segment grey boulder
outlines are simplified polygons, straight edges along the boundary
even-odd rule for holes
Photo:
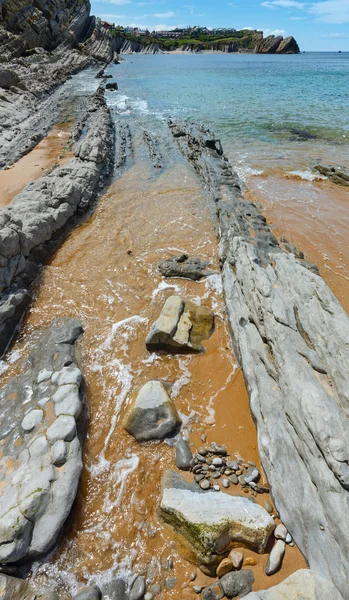
[[[102,598],[102,593],[98,586],[94,585],[94,586],[82,587],[74,597],[73,600],[101,600]]]
[[[219,580],[225,595],[229,599],[238,597],[242,598],[251,592],[254,581],[254,576],[251,570],[244,569],[240,571],[234,572],[230,572],[223,576]]]
[[[176,432],[181,424],[181,420],[174,404],[169,396],[166,388],[162,382],[157,380],[153,380],[146,383],[139,391],[131,405],[123,422],[124,428],[139,442],[143,442],[151,440],[161,440]]]
[[[164,277],[169,278],[181,277],[191,279],[197,281],[213,273],[211,271],[207,270],[208,262],[198,258],[190,258],[188,255],[185,254],[177,256],[164,260],[159,263],[158,268],[160,272]]]

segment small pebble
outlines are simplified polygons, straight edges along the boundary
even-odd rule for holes
[[[229,553],[229,559],[231,560],[234,569],[239,570],[241,569],[243,563],[244,557],[243,553],[241,551],[233,550]]]
[[[264,507],[267,511],[269,514],[273,513],[274,509],[274,508],[272,504],[269,499],[265,499],[264,502]]]
[[[238,483],[238,478],[235,474],[229,477],[230,482],[234,485],[237,485]]]
[[[152,595],[156,595],[160,594],[161,590],[161,586],[158,584],[154,584],[150,589],[150,591]]]
[[[201,489],[206,490],[208,490],[210,487],[210,483],[205,479],[202,481],[201,481],[199,485],[200,485]]]
[[[195,580],[197,577],[197,572],[195,571],[191,573],[190,577],[190,581],[195,581]]]
[[[200,483],[205,477],[205,475],[203,474],[196,474],[194,478],[197,483]]]
[[[170,577],[165,580],[165,586],[169,589],[174,589],[177,584],[177,578],[175,577]]]
[[[201,455],[205,457],[207,456],[208,452],[207,448],[203,447],[200,447],[197,452]]]
[[[246,483],[248,484],[252,482],[257,482],[260,477],[260,474],[257,468],[253,467],[249,467],[246,472],[244,476]]]
[[[233,460],[235,461],[228,461],[227,463],[227,467],[228,467],[234,471],[235,471],[239,470],[239,466],[237,461]]]
[[[149,592],[147,592],[144,596],[144,600],[151,600],[153,599],[153,595]]]
[[[225,469],[224,472],[225,475],[229,476],[233,474],[232,470],[230,469]]]
[[[212,465],[216,467],[221,467],[223,466],[223,462],[221,458],[217,457],[215,457],[212,461]]]
[[[229,488],[230,486],[230,481],[227,479],[223,479],[222,482],[223,487],[225,488]]]
[[[257,564],[257,562],[255,558],[253,557],[246,557],[244,561],[243,562],[243,566],[256,566]]]
[[[221,475],[220,472],[214,472],[213,474],[213,478],[216,479],[220,478]]]
[[[222,577],[229,572],[233,571],[233,565],[232,561],[228,558],[224,558],[221,562],[217,568],[216,573],[217,577],[220,578]]]
[[[220,490],[220,486],[217,484],[213,486],[213,488],[214,490],[219,492]]]
[[[285,541],[288,533],[286,528],[283,524],[279,524],[276,528],[274,532],[274,535],[276,539],[279,539]]]
[[[195,457],[199,462],[204,463],[206,462],[206,458],[203,456],[199,454],[196,454]]]
[[[200,472],[201,472],[203,466],[207,466],[205,465],[197,464],[199,465],[195,465],[192,470],[193,473],[196,474]]]
[[[246,484],[246,483],[245,479],[243,475],[241,475],[238,477],[239,483],[243,486],[247,485]]]
[[[270,576],[277,572],[281,566],[285,552],[285,542],[282,540],[278,540],[272,549],[268,561],[265,571],[266,575]]]
[[[291,544],[293,540],[291,534],[289,533],[287,533],[285,540],[287,544]]]
[[[204,444],[205,442],[206,444],[207,438],[206,434],[202,434],[201,436],[201,440]]]
[[[194,587],[193,585],[193,589],[196,594],[200,594],[205,588],[205,586],[199,586],[195,585]]]

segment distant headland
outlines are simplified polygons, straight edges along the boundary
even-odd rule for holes
[[[300,52],[298,44],[293,36],[286,37],[271,35],[264,37],[262,31],[249,29],[237,30],[233,28],[225,28],[209,29],[205,27],[191,27],[160,31],[152,31],[129,27],[125,27],[102,21],[102,26],[110,31],[117,41],[117,51],[121,53],[148,53],[187,52],[209,52],[275,54],[296,54]]]

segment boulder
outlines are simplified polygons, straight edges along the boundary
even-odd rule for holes
[[[181,424],[181,420],[164,384],[161,381],[153,380],[146,383],[139,391],[131,405],[127,413],[123,423],[124,428],[139,442],[143,442],[151,440],[161,440],[176,432],[176,431]]]
[[[102,600],[102,595],[101,591],[98,586],[94,585],[92,586],[86,586],[80,589],[76,595],[74,596],[73,600]]]
[[[296,54],[300,53],[300,49],[299,46],[297,42],[293,36],[289,36],[286,38],[282,40],[276,52],[279,54]]]
[[[207,270],[208,262],[200,259],[201,258],[190,258],[188,255],[185,254],[177,256],[164,260],[159,263],[158,268],[162,275],[167,278],[175,278],[173,277],[191,279],[197,281],[213,273],[211,272],[213,271]]]
[[[45,554],[55,543],[62,527],[71,510],[77,491],[82,465],[81,441],[85,430],[85,404],[81,386],[82,374],[75,361],[74,344],[83,331],[80,322],[73,319],[59,319],[47,330],[42,332],[37,342],[32,348],[20,374],[12,378],[0,392],[0,438],[3,450],[0,461],[1,492],[0,515],[0,563],[24,562]],[[63,404],[66,414],[62,415],[60,409]],[[74,410],[77,402],[80,410]],[[13,465],[12,469],[7,468],[9,464]]]
[[[349,174],[348,170],[344,167],[336,166],[330,166],[316,165],[314,168],[315,170],[326,177],[332,182],[338,185],[349,187]]]
[[[164,476],[159,507],[159,514],[163,521],[172,527],[183,540],[191,552],[192,560],[198,564],[216,568],[224,555],[235,545],[244,546],[260,553],[264,553],[271,535],[274,529],[274,521],[267,511],[246,497],[232,496],[225,493],[212,491],[204,491],[195,483],[187,483],[181,475],[169,470]]]
[[[106,89],[110,91],[117,91],[118,89],[118,84],[115,82],[111,82],[113,83],[107,83],[106,85]],[[110,77],[107,74],[106,78]]]
[[[13,70],[0,68],[0,88],[6,89],[10,89],[13,86],[17,86],[19,82],[19,78],[18,76]]]
[[[177,296],[170,296],[166,301],[159,318],[153,325],[146,339],[146,346],[149,351],[164,350],[175,353],[180,353],[203,352],[204,348],[201,344],[202,341],[209,338],[213,332],[214,328],[214,316],[211,310],[203,306],[198,306],[191,302],[183,299]]]
[[[245,596],[245,600],[334,600],[343,600],[343,598],[335,586],[329,581],[325,579],[313,571],[304,569],[297,571],[280,584],[267,590],[255,592],[249,594]]]
[[[227,573],[219,580],[225,595],[228,598],[234,598],[238,596],[242,598],[251,592],[254,581],[254,576],[252,570],[245,569],[240,571]]]

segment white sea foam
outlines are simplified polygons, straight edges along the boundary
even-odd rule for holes
[[[242,161],[233,166],[235,167],[234,168],[240,178],[244,181],[249,177],[262,175],[264,171],[262,170],[255,169],[246,164],[246,163]]]
[[[115,508],[119,507],[125,492],[128,476],[139,467],[139,458],[136,454],[132,454],[129,458],[123,458],[116,463],[113,468],[113,472],[110,476],[112,487],[112,491],[116,493],[116,497],[113,501],[111,498],[111,489],[109,488],[104,500],[103,507],[103,511],[108,514]]]
[[[328,179],[324,176],[318,173],[313,173],[312,171],[308,170],[296,170],[290,172],[289,175],[292,175],[300,178],[304,180],[312,182],[313,181],[320,180],[324,180]]]
[[[134,325],[148,324],[148,319],[138,315],[134,315],[116,323],[112,324],[112,329],[110,333],[102,344],[99,348],[99,351],[109,350],[114,339],[118,334],[123,338],[124,342],[123,349],[127,351],[127,343],[130,337],[134,331]]]
[[[172,289],[177,293],[180,294],[182,291],[180,287],[178,285],[174,284],[169,284],[164,281],[161,281],[158,286],[152,293],[152,301],[154,301],[158,295],[160,293],[165,290]]]
[[[179,359],[179,368],[182,372],[182,374],[174,383],[171,390],[171,395],[172,399],[177,398],[182,388],[190,383],[191,379],[191,373],[188,367],[192,359],[189,357],[185,359]]]

